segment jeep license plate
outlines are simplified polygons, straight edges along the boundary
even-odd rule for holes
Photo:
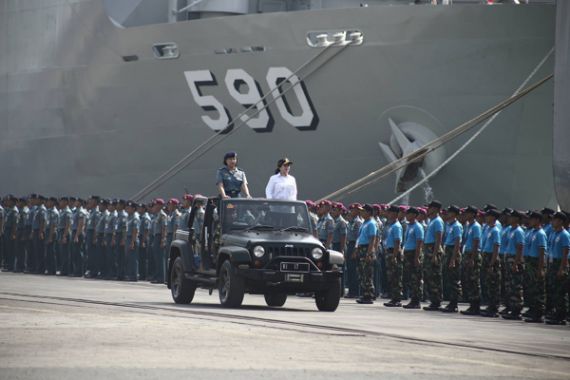
[[[302,283],[304,280],[304,276],[303,274],[289,273],[285,275],[285,280],[288,282]]]
[[[303,273],[307,273],[310,271],[310,267],[308,263],[290,262],[283,262],[280,264],[280,268],[281,272]]]

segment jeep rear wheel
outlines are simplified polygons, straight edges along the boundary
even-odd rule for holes
[[[330,288],[326,290],[316,292],[315,297],[317,307],[319,311],[323,311],[332,312],[336,310],[339,304],[341,296],[341,279],[336,279]]]
[[[184,273],[183,260],[180,256],[175,259],[172,267],[170,275],[171,275],[171,291],[172,297],[175,303],[180,304],[188,304],[192,302],[195,293],[196,287],[194,283],[190,280],[184,278]]]
[[[230,308],[239,307],[242,303],[244,297],[245,289],[244,280],[236,274],[230,260],[225,260],[220,269],[219,284],[219,298],[222,306]]]
[[[284,305],[287,299],[287,294],[285,293],[265,293],[264,295],[267,305],[271,307],[280,307]]]

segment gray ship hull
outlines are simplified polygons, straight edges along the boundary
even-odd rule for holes
[[[394,6],[237,16],[121,29],[111,24],[100,1],[53,2],[23,8],[27,2],[0,1],[0,169],[0,193],[90,194],[127,197],[137,192],[214,133],[202,117],[218,118],[216,111],[205,110],[197,104],[184,74],[189,71],[210,70],[218,84],[201,87],[201,94],[214,96],[234,118],[245,108],[229,95],[223,79],[229,69],[242,69],[258,82],[262,93],[268,92],[267,76],[271,67],[286,67],[293,71],[320,51],[307,45],[306,34],[311,31],[358,28],[364,35],[364,44],[346,48],[304,81],[307,96],[319,121],[313,128],[295,128],[286,121],[274,103],[268,107],[274,125],[263,133],[242,127],[148,197],[178,195],[185,191],[212,194],[223,151],[238,150],[241,165],[247,172],[253,195],[260,197],[279,157],[292,158],[301,198],[319,198],[388,163],[377,143],[390,141],[389,121],[420,123],[439,136],[511,95],[554,45],[555,7],[476,6],[446,7]],[[479,204],[490,202],[524,209],[555,204],[552,168],[553,86],[550,82],[503,112],[474,143],[429,181],[436,197],[446,202]],[[348,197],[344,200],[387,201],[395,196],[395,174]],[[163,60],[154,57],[152,44],[175,41],[180,53],[179,59]],[[263,47],[265,51],[217,54],[216,50],[249,46]],[[536,80],[554,71],[552,58],[535,76]],[[446,156],[456,150],[468,135],[446,145]],[[413,193],[410,203],[424,202],[423,190]],[[300,105],[291,101],[291,114],[300,113]],[[123,57],[137,55],[137,61],[125,62]]]

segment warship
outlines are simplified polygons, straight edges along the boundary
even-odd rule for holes
[[[557,4],[553,1],[488,5],[470,1],[448,1],[451,5],[412,4],[408,1],[287,0],[0,0],[0,194],[40,192],[47,195],[94,194],[148,200],[158,195],[175,196],[184,192],[214,194],[215,173],[226,151],[237,151],[253,195],[260,197],[279,157],[291,158],[301,198],[319,198],[378,169],[442,135],[512,95],[523,84],[532,83],[554,72]],[[534,208],[569,204],[568,108],[559,107],[555,126],[555,81],[551,80],[501,112],[471,144],[462,146],[476,129],[454,139],[420,161],[343,197],[345,201],[387,202],[433,171],[438,172],[405,200],[417,204],[434,197],[447,203],[472,204],[494,203],[501,207]],[[562,22],[560,36],[568,30],[568,4],[561,3]],[[567,37],[560,37],[566,49],[560,63],[568,62]],[[460,154],[446,165],[441,165],[461,147]],[[568,68],[558,75],[568,83]],[[560,86],[557,93],[564,97],[568,90]]]

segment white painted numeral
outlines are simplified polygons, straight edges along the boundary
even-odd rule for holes
[[[239,103],[246,108],[256,105],[250,112],[255,112],[256,116],[251,117],[246,114],[241,116],[240,119],[248,124],[252,129],[259,131],[270,130],[273,126],[273,120],[262,97],[261,89],[259,85],[252,76],[242,69],[231,69],[227,71],[225,78],[225,83],[230,95]],[[246,91],[242,93],[243,86],[247,87]]]
[[[209,128],[217,132],[232,127],[227,125],[231,119],[229,112],[214,96],[208,95],[202,95],[200,88],[202,86],[215,86],[218,84],[213,74],[208,70],[198,70],[194,71],[185,71],[184,73],[191,92],[196,103],[205,111],[217,111],[219,118],[215,119],[207,115],[200,116]]]

